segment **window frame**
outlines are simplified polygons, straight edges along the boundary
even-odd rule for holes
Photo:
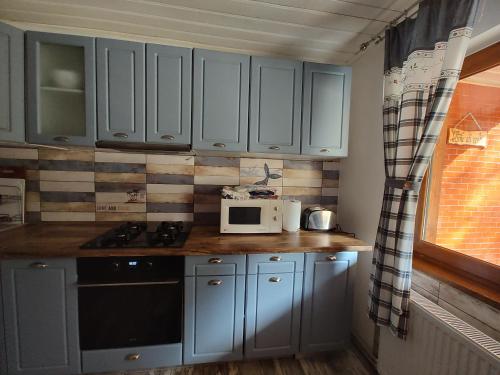
[[[433,208],[427,207],[428,197],[432,197],[440,186],[431,188],[429,175],[435,170],[440,171],[439,167],[442,160],[439,154],[435,153],[430,166],[424,178],[421,189],[418,204],[415,223],[414,248],[414,255],[413,260],[415,268],[453,285],[469,293],[498,308],[500,307],[500,267],[493,264],[426,241],[421,237],[426,224],[428,210]],[[500,65],[500,41],[465,58],[460,77],[462,79]],[[440,142],[446,142],[442,138]]]

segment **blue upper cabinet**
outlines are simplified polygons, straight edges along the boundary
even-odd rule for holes
[[[357,256],[357,252],[342,252],[331,255],[322,253],[307,253],[305,257],[305,266],[304,275],[301,329],[301,352],[311,352],[336,349],[344,346],[350,341],[353,284],[355,277],[354,273]]]
[[[302,91],[302,62],[261,57],[252,57],[251,68],[250,130],[249,151],[254,152],[279,153],[287,153],[300,154],[300,142]]]
[[[24,96],[24,36],[23,31],[0,22],[0,141],[25,142]]]
[[[339,157],[348,155],[348,133],[352,69],[348,67],[310,63],[304,63],[304,88],[302,134],[302,154]]]
[[[193,149],[204,150],[247,151],[249,77],[249,56],[203,50],[194,50],[193,83]]]
[[[8,375],[14,375],[73,375],[81,372],[78,336],[77,290],[76,283],[77,279],[75,259],[51,259],[42,261],[36,260],[13,260],[3,261],[1,265],[1,275],[3,298]]]
[[[191,87],[192,65],[192,49],[149,44],[146,47],[146,60],[147,66],[146,70],[147,82],[147,134],[146,141],[160,143],[191,144]]]
[[[95,141],[96,114],[95,61],[95,42],[94,38],[70,35],[35,32],[27,32],[27,54],[28,124],[28,142],[41,144],[78,145],[94,146]]]
[[[98,116],[98,139],[108,141],[122,141],[145,142],[145,45],[141,43],[107,39],[97,39],[96,45]]]

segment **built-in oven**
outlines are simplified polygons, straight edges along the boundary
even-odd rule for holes
[[[184,258],[172,256],[159,257],[129,257],[79,258],[77,262],[78,273],[79,329],[81,351],[87,351],[101,349],[138,347],[177,343],[182,343],[183,282]]]

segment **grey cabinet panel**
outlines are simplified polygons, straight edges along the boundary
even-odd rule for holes
[[[270,273],[270,274],[247,275],[247,300],[245,326],[246,341],[245,350],[245,357],[250,358],[289,355],[296,353],[299,349],[301,302],[303,273]]]
[[[186,144],[191,144],[191,87],[192,65],[192,49],[149,44],[146,46],[147,80],[147,142]]]
[[[7,375],[7,359],[6,350],[4,322],[3,296],[2,287],[2,282],[0,282],[0,339],[0,375]],[[1,274],[2,274],[0,269],[0,281],[1,279]]]
[[[90,37],[38,32],[27,32],[27,53],[28,127],[28,142],[42,144],[79,145],[94,146],[96,137],[95,39]],[[74,85],[79,88],[70,88],[65,85]],[[56,73],[64,77],[58,79]],[[64,80],[68,82],[58,82]]]
[[[82,368],[84,373],[90,373],[124,371],[147,368],[156,368],[182,365],[182,344],[176,344],[158,345],[143,347],[136,347],[113,349],[82,351]],[[135,355],[139,355],[138,360],[130,360],[130,355]]]
[[[139,43],[107,39],[97,39],[96,45],[98,116],[98,139],[110,141],[132,141],[145,142],[145,44]]]
[[[248,256],[248,274],[275,273],[302,272],[304,264],[304,253],[269,253],[267,254],[252,254]]]
[[[20,30],[0,22],[0,140],[4,141],[21,142],[25,142],[24,92],[24,33]]]
[[[304,63],[304,90],[302,136],[302,154],[328,156],[347,156],[348,146],[348,134],[350,101],[352,68],[312,63]]]
[[[184,364],[233,360],[241,359],[243,350],[244,300],[245,276],[233,276],[207,276],[185,277],[185,311]]]
[[[344,252],[335,254],[333,259],[328,254],[320,253],[306,253],[305,262],[302,318],[301,331],[301,351],[308,352],[326,350],[331,350],[344,345],[349,341],[351,324],[352,298],[355,265],[357,258],[357,252]]]
[[[185,276],[200,276],[223,275],[232,275],[236,274],[241,275],[245,275],[246,271],[245,267],[246,265],[246,255],[212,255],[208,256],[187,256],[185,262]]]
[[[80,358],[78,332],[76,273],[76,263],[74,259],[52,259],[44,261],[28,260],[19,260],[5,261],[1,264],[3,291],[3,300],[5,308],[5,326],[9,375],[20,374],[32,375],[43,374],[76,374],[80,372]]]
[[[252,57],[251,66],[250,128],[249,151],[254,152],[294,153],[300,154],[301,109],[302,101],[302,62],[298,61],[284,60],[260,57]]]
[[[202,50],[194,50],[193,82],[193,149],[205,150],[247,151],[249,75],[249,56]]]

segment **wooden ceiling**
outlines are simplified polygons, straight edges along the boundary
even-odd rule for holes
[[[380,31],[391,20],[415,0],[0,0],[0,18],[25,29],[62,32],[111,37],[194,47],[198,47],[260,55],[268,55],[295,58],[311,61],[347,64],[353,61],[361,43]]]

